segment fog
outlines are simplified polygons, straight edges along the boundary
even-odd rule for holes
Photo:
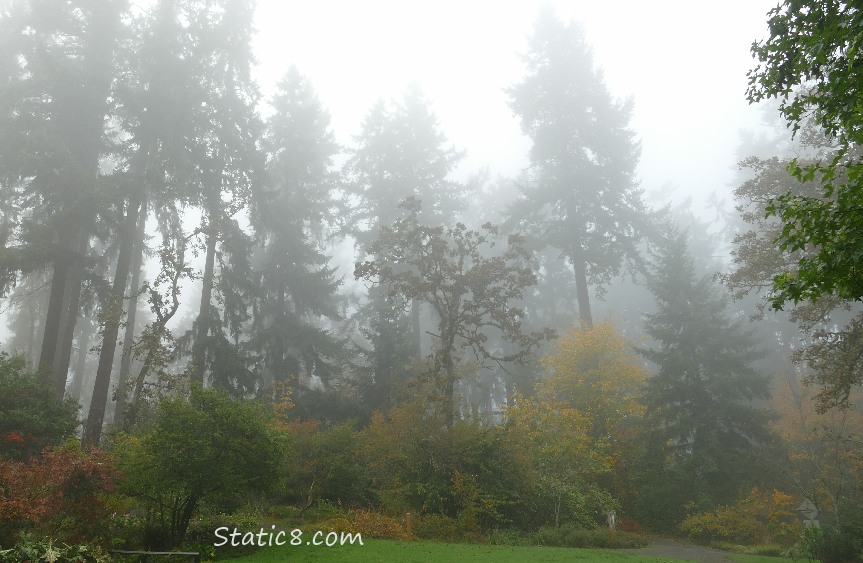
[[[824,8],[843,33],[860,29],[858,9],[839,3],[802,3],[771,11],[773,0],[620,2],[364,1],[198,0],[15,0],[0,4],[0,463],[0,503],[0,543],[46,537],[46,559],[61,542],[84,538],[121,548],[179,549],[223,547],[230,526],[290,525],[294,547],[303,529],[343,527],[387,539],[577,547],[639,547],[658,534],[830,561],[852,560],[829,546],[859,550],[861,471],[863,308],[841,278],[854,276],[853,223],[832,223],[861,182],[843,130],[857,126],[857,115],[842,118],[838,135],[817,107],[800,120],[746,100],[789,95],[806,100],[810,80],[834,81],[843,72],[806,73],[791,86],[772,72],[809,37],[766,34],[798,29],[777,20],[810,17],[818,68],[824,51]],[[837,40],[833,65],[853,64],[856,36]],[[33,513],[29,505],[47,489],[53,498]],[[808,528],[817,517],[833,527],[823,534]]]
[[[257,6],[255,52],[258,59],[257,78],[264,93],[270,93],[285,70],[293,64],[310,79],[331,116],[339,142],[349,146],[371,104],[379,98],[398,98],[410,82],[418,83],[431,102],[445,134],[456,148],[468,152],[458,172],[464,177],[486,167],[493,176],[515,177],[527,164],[529,145],[507,103],[505,91],[523,76],[522,55],[538,11],[543,6],[552,6],[561,19],[580,21],[611,93],[619,99],[634,98],[632,126],[643,145],[638,174],[645,192],[661,191],[660,199],[680,201],[692,195],[696,208],[708,218],[716,215],[705,207],[713,193],[730,208],[741,129],[757,130],[762,127],[762,112],[746,102],[747,72],[753,65],[749,46],[766,33],[766,13],[776,4],[771,0],[735,0],[720,5],[690,1],[622,2],[563,1],[555,2],[523,1],[503,4],[484,0],[468,2],[327,1],[305,3],[262,0]]]

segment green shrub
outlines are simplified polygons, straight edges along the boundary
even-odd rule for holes
[[[537,531],[533,536],[535,544],[548,546],[580,548],[606,548],[610,549],[637,548],[647,544],[647,540],[643,537],[630,533],[612,530],[607,528],[587,529],[570,526],[562,526],[558,527],[544,527]]]
[[[457,542],[464,539],[462,532],[456,519],[444,515],[436,514],[424,514],[413,519],[412,528],[413,534],[416,538],[434,540],[444,542]]]
[[[105,535],[112,549],[119,549],[132,550],[142,545],[145,523],[143,518],[132,509],[130,504],[125,503],[120,509],[113,512],[108,518],[105,523]]]
[[[72,399],[59,399],[51,388],[42,382],[35,374],[26,373],[24,357],[11,357],[0,351],[0,458],[16,460],[25,460],[41,452],[44,447],[51,445],[60,445],[68,438],[72,437],[78,424],[78,402]]]
[[[515,529],[493,529],[488,536],[488,542],[493,545],[526,546],[534,545],[533,539],[532,535],[523,531]]]
[[[313,506],[303,513],[303,518],[296,523],[311,523],[320,522],[341,517],[347,517],[347,509],[336,503],[325,500],[319,500]]]
[[[113,450],[126,477],[121,491],[139,500],[145,509],[147,525],[144,532],[144,546],[160,549],[175,547],[183,543],[189,524],[202,504],[232,512],[246,501],[250,492],[261,493],[274,488],[280,476],[287,446],[283,435],[268,424],[268,416],[259,403],[232,400],[223,390],[193,387],[188,398],[176,397],[162,402],[152,426],[141,436],[117,435]]]
[[[802,542],[803,555],[811,559],[817,559],[824,563],[840,563],[863,560],[863,530],[851,524],[847,524],[839,528],[832,526],[820,528],[809,527],[804,532]]]
[[[227,527],[229,535],[235,529],[241,532],[256,532],[263,528],[267,529],[262,515],[255,511],[241,510],[233,513],[213,512],[194,518],[190,523],[182,546],[184,551],[196,551],[202,554],[202,559],[234,557],[250,554],[257,550],[258,546],[245,545],[233,546],[228,543],[218,547],[213,546],[218,540],[215,535],[215,531],[221,527]]]
[[[352,420],[332,427],[323,428],[316,422],[290,423],[281,425],[291,440],[293,447],[283,472],[287,477],[285,484],[288,491],[287,501],[302,505],[309,505],[321,500],[346,504],[364,504],[369,498],[369,484],[365,468],[358,460],[358,433]]]
[[[499,427],[485,427],[461,421],[449,429],[428,413],[423,402],[404,403],[386,413],[375,413],[369,426],[359,434],[359,456],[366,468],[369,482],[376,496],[375,501],[386,513],[439,514],[458,519],[472,531],[510,525],[525,515],[531,494],[524,462],[514,457],[514,451],[506,442],[504,429]]]

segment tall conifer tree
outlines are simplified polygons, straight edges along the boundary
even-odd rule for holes
[[[745,319],[731,320],[728,311],[728,299],[718,291],[710,275],[697,277],[684,234],[674,234],[658,252],[648,279],[648,286],[656,300],[657,312],[645,316],[645,333],[656,342],[641,352],[659,369],[648,381],[646,397],[650,439],[647,448],[643,501],[650,503],[655,501],[670,519],[688,502],[696,502],[703,509],[730,502],[744,489],[757,472],[752,464],[758,449],[771,441],[767,426],[769,416],[752,402],[769,396],[767,379],[752,366],[761,356],[751,330],[744,327]],[[672,486],[674,490],[656,490],[656,483]]]
[[[582,29],[575,23],[563,24],[549,8],[540,13],[524,59],[527,72],[523,80],[509,89],[511,108],[521,121],[522,131],[534,141],[530,153],[531,176],[512,212],[513,219],[546,246],[557,248],[572,264],[575,277],[579,316],[588,325],[592,323],[588,284],[604,285],[619,273],[624,259],[637,257],[636,246],[646,210],[634,175],[641,149],[629,127],[632,103],[614,101],[603,82],[602,74],[595,66]]]
[[[330,127],[330,116],[323,108],[308,80],[292,67],[285,75],[273,100],[274,113],[266,124],[264,147],[268,158],[267,183],[255,191],[252,206],[256,248],[253,262],[258,288],[250,344],[266,390],[277,380],[289,380],[294,387],[299,383],[298,376],[319,376],[325,383],[335,373],[343,347],[327,328],[327,322],[341,319],[337,290],[340,283],[322,247],[335,202],[335,191],[338,187],[338,176],[334,169],[334,158],[340,151]]]

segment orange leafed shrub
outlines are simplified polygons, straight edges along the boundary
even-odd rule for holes
[[[327,520],[323,524],[329,531],[355,533],[360,533],[363,537],[398,540],[405,540],[410,539],[405,526],[396,518],[373,511],[357,510],[350,513],[348,518],[343,517]]]
[[[721,507],[713,511],[696,514],[688,517],[681,523],[681,530],[690,536],[704,540],[726,540],[750,545],[776,543],[791,545],[800,537],[802,525],[794,510],[795,500],[788,494],[775,490],[771,493],[754,488],[749,494],[732,505]]]

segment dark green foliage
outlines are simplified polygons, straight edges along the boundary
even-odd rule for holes
[[[193,4],[199,11],[191,16],[188,32],[201,38],[191,47],[190,60],[205,62],[195,67],[199,72],[193,88],[196,95],[194,124],[196,128],[191,162],[194,175],[193,202],[203,210],[199,244],[205,252],[201,296],[193,339],[188,373],[192,381],[203,385],[207,371],[212,371],[215,358],[212,348],[229,341],[233,349],[228,352],[235,358],[244,358],[236,337],[238,325],[244,321],[251,297],[247,291],[254,281],[249,266],[248,235],[238,228],[234,215],[249,206],[254,187],[264,176],[264,155],[259,149],[263,125],[255,109],[260,95],[251,73],[254,60],[251,45],[253,30],[253,3],[246,0],[221,0],[201,5]],[[214,318],[211,307],[214,300],[229,305],[221,318]],[[240,381],[227,382],[229,387],[243,387]],[[223,376],[218,383],[227,383]]]
[[[336,424],[347,421],[354,420],[359,422],[361,426],[365,426],[369,421],[373,408],[368,402],[358,399],[354,394],[342,388],[328,389],[312,389],[300,387],[292,397],[294,404],[291,413],[298,420],[318,420],[326,424]]]
[[[527,479],[527,470],[507,444],[501,427],[484,428],[463,421],[448,429],[441,418],[427,415],[421,403],[416,401],[396,407],[386,415],[375,413],[370,426],[360,434],[360,458],[367,470],[371,489],[385,513],[435,514],[455,520],[465,533],[516,522],[521,525],[526,517],[525,508],[530,502],[530,484]]]
[[[799,257],[795,270],[786,270],[773,278],[772,307],[780,309],[788,302],[812,301],[833,295],[850,300],[863,300],[863,213],[863,166],[859,148],[863,142],[860,107],[863,102],[863,69],[857,60],[863,24],[859,5],[838,0],[815,2],[786,0],[769,12],[769,38],[752,45],[752,52],[760,63],[749,74],[748,99],[752,102],[774,98],[780,101],[779,111],[795,134],[811,116],[837,148],[836,152],[813,162],[791,161],[788,171],[801,182],[814,182],[820,185],[820,194],[810,196],[790,191],[775,198],[767,208],[767,214],[778,218],[784,226],[776,241],[784,252],[813,249]]]
[[[119,48],[126,33],[123,23],[129,4],[123,0],[99,1],[81,0],[57,4],[46,2],[17,2],[8,6],[0,23],[0,41],[6,63],[0,84],[0,180],[5,196],[7,226],[12,229],[2,252],[0,279],[8,283],[2,293],[23,273],[50,268],[50,296],[45,319],[40,363],[48,367],[41,374],[53,384],[56,395],[62,397],[65,386],[74,329],[85,272],[91,271],[87,252],[99,213],[113,213],[112,182],[108,182],[99,165],[112,144],[105,134],[105,123],[112,114],[111,100]]]
[[[252,261],[256,286],[250,340],[247,345],[264,388],[269,388],[276,380],[289,380],[295,388],[299,388],[299,377],[315,375],[326,384],[330,384],[346,361],[345,345],[326,327],[340,318],[338,289],[341,283],[323,251],[323,238],[335,205],[333,193],[338,184],[338,177],[333,171],[333,160],[338,151],[329,123],[329,116],[323,109],[309,81],[292,68],[285,75],[273,100],[276,113],[267,121],[263,144],[267,153],[267,182],[254,190],[252,202],[252,216],[256,242]]]
[[[772,440],[766,427],[768,414],[753,405],[751,400],[768,398],[767,380],[751,367],[760,355],[755,341],[743,320],[732,321],[728,314],[726,298],[718,294],[709,276],[697,279],[684,235],[675,235],[659,252],[647,284],[656,298],[657,312],[645,316],[645,333],[657,343],[641,352],[659,368],[649,381],[646,394],[648,427],[640,478],[640,502],[644,523],[657,524],[656,518],[668,520],[685,517],[684,506],[691,503],[697,511],[729,503],[758,475],[757,452]]]
[[[111,557],[103,547],[87,543],[75,544],[68,544],[47,538],[37,538],[33,535],[25,535],[10,549],[0,549],[0,563],[19,563],[23,561],[37,561],[46,557],[49,550],[55,556],[57,561],[73,561],[77,563],[108,563],[112,561]]]
[[[151,547],[177,546],[183,541],[187,528],[200,503],[229,510],[235,508],[252,492],[261,492],[273,489],[280,475],[286,446],[283,439],[267,423],[267,417],[258,404],[231,400],[224,390],[193,387],[188,399],[178,397],[163,401],[152,425],[143,435],[119,437],[114,449],[126,478],[122,488],[125,493],[138,499],[146,509],[145,535],[144,542]]]
[[[422,199],[425,205],[417,220],[424,225],[451,224],[464,205],[466,187],[449,177],[464,155],[449,147],[433,112],[418,86],[412,84],[399,102],[378,101],[368,112],[350,159],[345,166],[345,179],[348,191],[355,203],[350,210],[344,230],[355,237],[362,254],[374,255],[368,246],[402,214],[397,204],[411,197]],[[424,334],[419,315],[422,298],[411,300],[410,314],[384,291],[373,287],[368,293],[369,301],[360,310],[356,319],[364,325],[360,330],[370,345],[363,351],[367,367],[361,370],[361,392],[370,399],[372,408],[392,408],[404,395],[404,388],[415,377],[420,355],[420,341]]]
[[[858,515],[856,521],[846,522],[839,526],[827,526],[823,528],[809,528],[805,530],[802,542],[803,555],[811,559],[818,560],[824,563],[843,563],[855,561],[863,561],[863,522]]]
[[[366,365],[357,366],[357,374],[359,378],[359,388],[363,402],[372,410],[386,410],[399,404],[411,396],[411,383],[416,371],[416,354],[410,316],[405,309],[405,303],[402,296],[390,296],[384,286],[374,286],[369,289],[369,302],[363,305],[356,316],[361,332],[371,345],[360,351],[367,359]]]
[[[0,457],[16,460],[24,460],[40,452],[45,446],[56,445],[73,436],[75,429],[79,425],[78,416],[79,407],[76,401],[69,399],[59,400],[51,388],[47,387],[35,374],[26,373],[24,357],[11,357],[0,351]]]
[[[286,484],[292,503],[301,507],[303,512],[321,500],[344,506],[364,505],[370,500],[371,492],[368,485],[368,477],[364,466],[360,462],[358,433],[352,420],[324,429],[318,429],[316,424],[298,424],[289,428],[292,439],[292,454],[285,469]]]

